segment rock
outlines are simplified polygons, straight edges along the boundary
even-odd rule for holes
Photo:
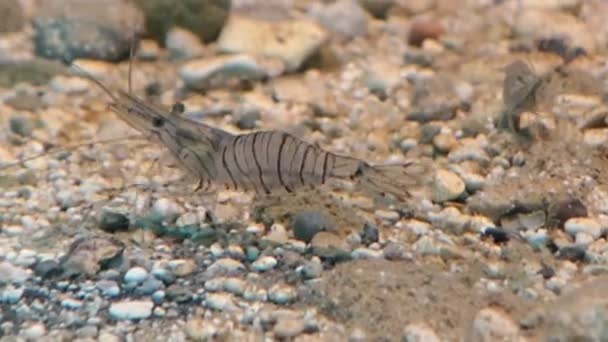
[[[240,129],[245,130],[249,130],[253,129],[257,127],[257,123],[260,121],[261,117],[260,111],[258,108],[250,106],[241,106],[233,115],[234,120],[233,121],[236,126]]]
[[[15,32],[20,31],[23,27],[25,23],[25,19],[22,7],[19,0],[3,0],[0,4],[0,33],[4,33]]]
[[[302,276],[305,280],[312,279],[319,277],[323,271],[323,265],[318,261],[310,260],[312,261],[307,261],[296,269],[296,272]]]
[[[279,339],[292,339],[299,335],[303,332],[305,327],[303,319],[291,318],[283,318],[278,320],[273,329],[274,336]]]
[[[404,246],[398,243],[392,242],[388,242],[383,251],[384,258],[388,260],[406,260],[414,258],[407,250]]]
[[[155,277],[147,277],[140,285],[136,287],[134,292],[136,295],[147,296],[151,295],[163,286],[163,282]],[[131,287],[137,283],[128,283],[126,287]]]
[[[234,312],[238,309],[235,303],[233,302],[232,295],[225,293],[208,293],[204,301],[203,305],[208,308],[220,311],[230,312]]]
[[[119,61],[127,58],[132,44],[131,37],[137,37],[137,32],[131,32],[135,29],[142,28],[142,16],[138,9],[130,3],[119,0],[105,0],[93,3],[85,2],[78,0],[50,0],[39,3],[33,23],[36,30],[35,38],[35,49],[37,54],[46,58],[71,61],[78,58],[100,59],[110,61]]]
[[[103,230],[110,233],[114,233],[118,231],[124,231],[128,230],[130,223],[129,218],[125,215],[121,213],[106,210],[102,213],[99,225],[99,227]]]
[[[117,282],[112,280],[101,280],[96,283],[97,290],[98,288],[101,294],[101,295],[112,298],[118,297],[120,294],[120,288]]]
[[[293,218],[293,227],[294,237],[299,240],[309,243],[318,232],[330,230],[334,230],[334,224],[327,216],[327,215],[318,211],[311,210],[307,210],[296,213]]]
[[[137,320],[146,319],[151,316],[154,305],[152,301],[146,300],[124,300],[119,302],[115,302],[110,305],[109,312],[112,319],[117,320]]]
[[[82,301],[70,298],[68,298],[61,301],[61,306],[69,310],[79,310],[82,308],[83,304],[83,302]]]
[[[251,265],[251,266],[255,271],[260,272],[265,272],[271,270],[278,264],[277,259],[271,256],[262,256]]]
[[[193,295],[191,289],[177,284],[173,284],[165,291],[167,300],[176,302],[177,303],[184,303],[188,302],[192,299]]]
[[[228,258],[223,258],[216,261],[207,269],[207,273],[213,276],[220,275],[233,275],[241,273],[246,270],[244,265],[240,262],[236,260]]]
[[[9,121],[9,127],[12,132],[19,135],[23,137],[30,137],[34,130],[34,124],[32,120],[28,117],[23,115],[18,115],[16,116],[12,116]]]
[[[351,257],[348,249],[345,242],[341,238],[336,235],[332,233],[326,232],[320,232],[316,234],[311,242],[311,246],[314,254],[322,258],[326,258],[335,261],[347,260]]]
[[[194,260],[190,259],[175,259],[168,262],[167,267],[175,276],[180,277],[184,277],[192,274],[196,270],[197,266]]]
[[[438,22],[430,19],[423,20],[415,20],[410,29],[408,36],[408,44],[414,46],[420,47],[426,39],[431,39],[438,40],[445,32],[442,25]]]
[[[267,235],[265,237],[264,235],[264,240],[270,241],[276,244],[282,244],[286,243],[288,239],[288,235],[286,230],[284,226],[281,224],[276,223],[271,226],[269,231]]]
[[[268,299],[272,302],[279,305],[285,305],[294,302],[297,298],[297,292],[295,288],[291,286],[283,284],[274,284],[268,291]]]
[[[373,224],[367,223],[365,223],[363,229],[360,234],[361,239],[361,243],[364,245],[369,245],[371,244],[379,241],[380,234],[377,226]]]
[[[33,323],[24,327],[22,330],[21,335],[27,339],[30,340],[38,340],[45,336],[47,332],[46,327],[43,323]]]
[[[208,321],[200,317],[192,317],[186,322],[185,327],[185,331],[188,341],[210,341],[218,337],[218,329],[212,321]]]
[[[404,329],[402,340],[402,342],[437,342],[441,341],[434,331],[425,323],[409,323]]]
[[[177,60],[184,59],[190,59],[199,57],[203,54],[204,48],[197,36],[192,32],[179,27],[173,27],[167,34],[165,44],[166,47],[169,51],[172,58]]]
[[[547,10],[529,9],[521,12],[515,18],[513,25],[513,31],[516,36],[537,40],[557,37],[565,39],[569,45],[582,48],[588,53],[594,53],[596,49],[595,35],[590,31],[585,22],[581,21],[576,17],[570,14],[553,10]]]
[[[123,279],[125,283],[130,284],[141,284],[148,276],[148,272],[145,268],[136,266],[138,267],[133,267],[129,269],[125,275],[124,279]]]
[[[34,273],[38,276],[45,278],[49,278],[60,275],[62,271],[61,267],[57,261],[50,259],[46,259],[48,260],[43,260],[37,263],[34,269]]]
[[[472,337],[471,341],[475,341],[480,342],[484,341],[509,340],[517,340],[519,336],[519,329],[516,323],[501,310],[493,308],[484,308],[477,313],[472,324]]]
[[[103,265],[107,265],[120,260],[124,249],[124,244],[118,240],[101,238],[79,238],[73,242],[67,254],[63,259],[61,263],[64,275],[68,277],[76,276],[83,274],[90,276],[94,275],[100,270]]]
[[[243,54],[237,54],[233,55],[222,55],[209,58],[196,59],[188,62],[181,67],[178,72],[181,78],[187,86],[193,89],[205,89],[217,87],[223,85],[232,80],[247,81],[255,81],[270,77],[280,73],[280,71],[274,71],[269,67],[260,61],[249,55]]]
[[[24,288],[16,288],[12,286],[7,286],[0,294],[0,302],[8,304],[14,304],[18,303],[21,299],[25,291]]]
[[[596,219],[587,217],[576,217],[568,219],[564,224],[565,231],[574,236],[580,233],[585,233],[596,239],[601,235],[602,231],[602,227],[600,223]]]
[[[327,33],[315,23],[307,20],[265,21],[234,14],[229,19],[221,33],[217,43],[219,51],[230,53],[244,53],[252,55],[278,58],[284,62],[287,71],[295,71],[311,56],[318,50],[328,37]]]
[[[378,18],[386,18],[387,14],[391,7],[395,4],[395,0],[359,0],[360,5],[370,13],[374,16]]]
[[[356,0],[340,0],[327,4],[315,3],[310,7],[309,14],[317,19],[321,25],[339,37],[350,39],[359,36],[363,36],[367,34],[368,19],[367,14],[362,7],[358,4]]]
[[[177,2],[170,0],[136,0],[137,5],[142,9],[145,15],[147,32],[159,42],[165,42],[167,33],[171,29],[175,27],[181,27],[194,33],[202,42],[209,42],[215,40],[221,30],[229,13],[231,4],[231,0],[184,0]]]
[[[0,284],[22,284],[31,277],[31,271],[20,267],[15,266],[10,263],[6,261],[0,261]]]
[[[152,210],[152,218],[156,220],[167,222],[174,222],[178,218],[182,211],[182,208],[174,201],[170,199],[166,198],[159,198],[154,204]]]
[[[435,175],[433,185],[433,200],[437,202],[443,202],[453,200],[459,197],[464,193],[465,189],[465,184],[463,180],[456,174],[450,171],[444,170],[438,170]]]

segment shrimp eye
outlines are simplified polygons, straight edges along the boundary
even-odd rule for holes
[[[158,127],[156,128],[163,126],[164,122],[164,119],[160,117],[156,117],[158,118],[154,118],[152,123],[154,127]]]

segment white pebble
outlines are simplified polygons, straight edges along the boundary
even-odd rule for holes
[[[116,320],[130,320],[145,319],[151,316],[154,305],[152,301],[146,300],[127,300],[125,301],[117,302],[113,303],[110,307],[109,312],[112,318]]]
[[[148,274],[147,270],[142,267],[134,267],[130,269],[129,269],[125,275],[123,279],[125,283],[133,283],[137,284],[141,283],[147,278]]]
[[[581,217],[569,218],[565,223],[564,226],[565,231],[574,236],[578,233],[581,232],[587,233],[595,239],[596,239],[600,236],[602,232],[602,228],[600,224],[595,218]]]
[[[465,184],[463,180],[456,174],[450,171],[444,170],[438,170],[435,175],[433,185],[433,197],[434,201],[439,202],[443,202],[456,199],[465,192]]]
[[[252,267],[255,271],[260,272],[264,272],[268,271],[272,269],[278,264],[277,259],[271,256],[263,256],[259,258],[253,263],[252,262]]]
[[[233,303],[232,295],[225,293],[209,293],[203,303],[205,307],[216,310],[221,311],[232,312],[237,310],[237,306]]]

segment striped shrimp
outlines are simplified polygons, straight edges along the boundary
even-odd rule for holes
[[[388,165],[372,165],[362,160],[329,152],[282,131],[271,130],[242,134],[234,134],[206,124],[180,116],[184,109],[182,104],[175,104],[172,111],[163,111],[149,105],[136,96],[122,90],[113,92],[100,81],[84,71],[79,71],[101,88],[112,100],[110,107],[119,117],[150,140],[165,146],[181,167],[198,181],[195,191],[211,192],[220,187],[227,189],[253,191],[257,194],[275,194],[281,191],[291,193],[302,187],[319,187],[332,180],[344,180],[354,182],[358,189],[378,195],[390,195],[402,200],[409,197],[409,188],[419,183],[419,178],[424,171],[420,164],[411,163]]]

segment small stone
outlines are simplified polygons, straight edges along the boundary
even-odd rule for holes
[[[243,15],[231,15],[223,29],[217,42],[219,51],[229,53],[245,53],[257,56],[263,56],[279,58],[284,62],[288,71],[295,71],[311,56],[318,50],[328,37],[327,33],[314,22],[306,20],[267,21],[250,18]]]
[[[259,109],[251,106],[247,106],[244,108],[240,108],[234,115],[234,123],[239,129],[246,130],[250,130],[256,128],[258,123],[261,119],[261,115]]]
[[[162,304],[164,300],[166,295],[165,291],[161,290],[158,290],[153,293],[151,297],[152,297],[153,302],[157,305],[158,305]]]
[[[222,85],[232,80],[256,81],[279,74],[281,72],[274,71],[267,65],[246,54],[236,54],[234,55],[222,55],[210,58],[197,59],[190,61],[182,66],[179,71],[179,75],[186,85],[193,89],[207,89]]]
[[[337,261],[341,260],[350,259],[350,253],[347,247],[345,242],[338,236],[332,233],[326,232],[318,232],[314,237],[310,244],[312,248],[315,255],[325,258]]]
[[[179,303],[185,303],[190,301],[193,297],[192,293],[190,289],[181,285],[173,284],[166,290],[166,296],[167,300],[172,301]]]
[[[479,341],[506,340],[516,340],[519,336],[519,331],[518,327],[512,319],[499,309],[491,308],[486,308],[479,311],[475,317],[472,325],[474,340]]]
[[[302,319],[290,318],[283,318],[278,320],[273,329],[274,336],[279,339],[290,339],[294,338],[299,335],[303,332],[305,327],[304,323]]]
[[[334,227],[334,223],[324,214],[318,211],[308,210],[310,211],[301,211],[294,215],[293,221],[294,237],[299,240],[309,243],[318,232],[323,231],[332,230]]]
[[[179,216],[181,212],[181,208],[177,203],[172,200],[165,198],[159,198],[154,204],[152,209],[153,213],[153,217],[158,219],[162,221],[170,222],[174,222]]]
[[[49,85],[53,91],[60,93],[71,95],[76,94],[80,94],[86,92],[89,88],[89,82],[83,78],[77,77],[71,77],[59,75],[54,77],[50,82]]]
[[[373,224],[367,223],[365,223],[362,231],[360,234],[361,239],[361,243],[364,245],[369,245],[371,244],[379,241],[379,231],[377,226]]]
[[[271,256],[262,256],[251,265],[254,270],[258,272],[265,272],[271,270],[278,264],[277,259]]]
[[[120,260],[124,246],[119,240],[97,237],[95,238],[80,238],[75,240],[71,245],[69,254],[63,259],[62,266],[65,276],[69,277],[84,274],[91,276],[95,275],[103,265],[107,265],[112,262],[116,262]]]
[[[482,229],[481,233],[482,237],[490,237],[493,239],[494,243],[499,244],[508,242],[510,237],[508,232],[505,230],[493,227],[488,227],[483,229]]]
[[[125,275],[123,279],[125,283],[141,284],[148,276],[148,274],[147,270],[142,267],[134,267],[130,269],[129,269]]]
[[[123,300],[125,301],[116,302],[112,303],[109,309],[110,316],[116,320],[137,320],[149,318],[151,316],[154,305],[152,301],[146,300]]]
[[[169,51],[172,58],[177,59],[190,59],[201,56],[203,54],[204,48],[199,38],[190,31],[177,27],[173,27],[168,31],[165,41],[165,46]]]
[[[374,259],[376,260],[381,259],[385,256],[384,255],[383,251],[379,250],[373,250],[369,248],[365,248],[361,247],[356,249],[351,253],[352,258],[355,259]]]
[[[291,286],[283,284],[274,284],[268,291],[268,297],[270,301],[276,304],[281,305],[285,305],[291,303],[297,299],[297,292],[295,288]]]
[[[62,271],[61,267],[57,261],[50,259],[46,259],[48,260],[43,260],[37,263],[34,269],[34,273],[38,276],[45,278],[49,278],[60,275]]]
[[[112,298],[118,297],[120,294],[120,288],[117,282],[112,280],[101,280],[97,282],[96,286],[99,290],[102,296],[104,296]]]
[[[397,211],[389,210],[376,210],[374,215],[383,220],[393,223],[400,219],[400,215]]]
[[[287,232],[285,228],[282,224],[274,223],[270,228],[268,233],[264,238],[264,240],[270,241],[275,243],[278,244],[284,244],[288,241],[288,236]]]
[[[303,265],[299,266],[296,270],[302,277],[302,278],[306,280],[311,279],[318,278],[321,274],[323,270],[323,265],[318,261],[310,260],[312,261],[306,261]]]
[[[207,270],[208,273],[214,276],[217,275],[235,275],[244,272],[246,269],[244,265],[240,262],[236,260],[228,258],[222,258],[214,262]]]
[[[0,284],[22,284],[31,277],[31,271],[20,267],[15,266],[8,262],[2,261],[0,264]]]
[[[154,277],[147,277],[139,286],[135,288],[135,294],[139,295],[143,295],[145,296],[150,295],[159,289],[163,286],[163,281],[159,280]]]
[[[1,291],[0,300],[3,303],[11,304],[15,304],[19,302],[21,299],[25,291],[23,288],[17,288],[10,286]]]
[[[17,115],[19,116],[14,116],[10,118],[9,123],[10,130],[14,133],[19,135],[23,137],[28,137],[32,135],[34,128],[34,124],[30,118],[22,115]]]
[[[314,17],[326,28],[337,36],[349,39],[359,36],[363,36],[367,34],[368,19],[366,13],[362,7],[358,4],[356,0],[339,0],[332,3],[325,5],[318,3],[312,5],[309,12]]]
[[[383,251],[384,258],[388,260],[406,260],[414,258],[407,250],[405,246],[395,242],[388,242]]]
[[[156,41],[149,39],[141,39],[137,51],[137,57],[143,60],[150,61],[156,60],[160,54],[161,49],[159,45]]]
[[[167,267],[175,276],[180,277],[184,277],[192,274],[196,269],[196,263],[191,259],[176,259],[168,262]]]
[[[242,296],[245,291],[247,284],[243,279],[238,278],[234,277],[229,277],[231,278],[226,278],[223,283],[223,290],[227,292],[235,295]]]
[[[152,274],[158,279],[162,281],[166,284],[170,284],[174,282],[175,280],[175,276],[173,273],[166,269],[161,267],[156,267],[152,269]]]
[[[438,170],[435,175],[433,185],[433,200],[437,202],[443,202],[453,200],[459,197],[464,193],[465,189],[465,184],[463,180],[456,174],[450,171],[442,170]]]
[[[548,219],[554,224],[558,225],[559,227],[563,226],[565,222],[572,218],[579,217],[584,217],[588,216],[588,211],[585,205],[580,199],[576,198],[566,198],[568,199],[556,201],[549,206],[548,213]]]
[[[441,341],[434,331],[425,323],[409,323],[404,329],[402,340],[402,342],[439,342]]]
[[[102,213],[99,225],[99,227],[103,230],[110,233],[114,233],[118,231],[124,231],[128,230],[130,223],[129,218],[125,215],[121,213],[106,210]]]
[[[83,307],[83,302],[79,300],[69,298],[61,301],[61,306],[67,309],[72,310],[78,310]]]
[[[574,236],[580,233],[585,233],[596,239],[601,235],[602,231],[602,227],[600,223],[596,219],[587,217],[576,217],[568,219],[565,223],[564,226],[565,231]]]
[[[47,331],[45,325],[41,323],[34,323],[24,328],[21,333],[22,336],[29,340],[37,340],[45,336]]]
[[[408,37],[408,44],[420,47],[426,39],[431,39],[438,40],[445,32],[445,31],[440,23],[436,21],[425,19],[427,20],[416,20],[412,25]]]
[[[216,310],[221,311],[229,312],[233,312],[237,310],[237,307],[233,301],[232,295],[225,293],[208,293],[203,303],[205,307]]]

